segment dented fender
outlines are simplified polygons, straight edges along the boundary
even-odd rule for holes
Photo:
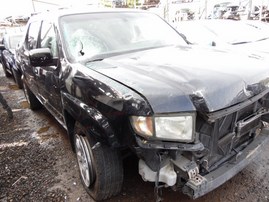
[[[96,109],[87,105],[71,95],[66,93],[62,93],[62,97],[63,107],[66,112],[67,112],[77,121],[85,128],[89,135],[94,135],[97,139],[102,141],[109,145],[109,146],[116,147],[119,145],[118,139],[116,137],[111,125],[106,117],[105,117]],[[65,120],[65,124],[69,121]]]
[[[117,147],[120,143],[120,134],[124,125],[122,122],[127,120],[129,116],[135,115],[148,116],[153,114],[152,110],[146,99],[128,87],[82,65],[77,63],[78,64],[73,64],[63,72],[63,77],[65,78],[64,89],[61,94],[63,106],[63,110],[69,113],[75,120],[79,122],[88,130],[90,134],[103,141],[110,146]]]

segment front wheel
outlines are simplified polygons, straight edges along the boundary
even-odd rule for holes
[[[111,197],[117,194],[121,191],[123,180],[123,170],[122,161],[120,157],[119,152],[97,141],[92,137],[86,134],[82,127],[79,123],[76,123],[74,133],[74,138],[75,150],[79,167],[81,180],[88,193],[96,200],[103,200]]]

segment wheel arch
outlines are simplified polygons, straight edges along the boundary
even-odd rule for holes
[[[62,99],[64,114],[64,118],[68,133],[73,149],[74,149],[74,144],[73,140],[75,123],[78,122],[82,125],[88,135],[95,136],[93,137],[110,147],[116,148],[120,145],[117,137],[109,121],[106,117],[102,115],[102,113],[95,108],[87,105],[77,98],[76,98],[71,95],[66,93],[62,93]]]
[[[67,131],[69,138],[72,148],[73,151],[75,151],[74,142],[74,137],[73,139],[74,133],[74,131],[76,120],[69,112],[68,110],[64,109],[64,118],[66,126]]]

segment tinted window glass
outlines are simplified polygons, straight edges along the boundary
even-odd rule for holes
[[[27,46],[29,50],[37,48],[37,42],[38,36],[40,25],[40,23],[38,22],[32,22],[29,27],[28,35],[27,40],[27,44],[28,44]]]
[[[58,55],[57,45],[55,32],[54,29],[53,24],[45,21],[43,21],[41,31],[40,37],[41,39],[41,45],[40,43],[41,48],[48,48],[50,49],[53,56],[53,57],[57,57]]]
[[[3,39],[3,43],[6,49],[9,49],[9,45],[7,36],[6,35]]]

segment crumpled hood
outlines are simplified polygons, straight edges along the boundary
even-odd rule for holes
[[[269,84],[269,60],[258,56],[249,56],[236,53],[231,53],[209,48],[207,49],[201,49],[198,47],[169,47],[167,48],[160,48],[121,55],[108,58],[100,62],[89,62],[87,66],[125,85],[134,90],[147,99],[155,113],[166,113],[198,110],[199,111],[210,112],[222,109],[238,103],[258,94],[268,88]]]

